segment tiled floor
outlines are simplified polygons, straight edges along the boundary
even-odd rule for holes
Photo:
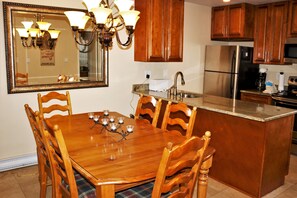
[[[37,166],[33,166],[9,171],[0,173],[0,198],[39,198],[39,192],[38,171]],[[291,155],[290,167],[290,171],[288,176],[286,176],[285,184],[267,195],[263,198],[297,198],[297,156]],[[208,195],[206,196],[209,198],[246,198],[250,197],[239,192],[216,181],[209,179]],[[50,198],[51,196],[51,186],[48,187],[47,197]]]

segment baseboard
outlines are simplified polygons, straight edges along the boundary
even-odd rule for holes
[[[37,164],[37,155],[35,154],[28,154],[30,155],[25,155],[12,158],[1,160],[0,161],[0,172],[1,172],[14,169],[20,168]]]

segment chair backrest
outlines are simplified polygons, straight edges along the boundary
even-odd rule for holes
[[[152,96],[145,96],[141,94],[140,95],[140,99],[139,97],[137,108],[135,114],[135,119],[145,119],[149,121],[152,125],[156,127],[157,125],[158,120],[160,112],[161,106],[161,99],[157,100]]]
[[[38,92],[38,100],[39,110],[41,115],[44,116],[44,114],[49,114],[54,111],[60,111],[64,112],[67,111],[68,113],[68,115],[72,115],[72,108],[71,104],[70,95],[68,91],[66,91],[66,94],[62,94],[57,92],[49,92],[48,94],[41,96],[40,92],[39,94]],[[53,100],[58,100],[63,102],[64,100],[66,103],[66,105],[58,104],[52,104],[44,107],[45,103],[52,101]]]
[[[24,73],[17,73],[15,74],[16,84],[19,85],[27,85],[28,83],[28,73],[22,74]]]
[[[157,198],[161,197],[161,194],[170,192],[170,197],[181,197],[192,198],[193,192],[197,179],[198,173],[202,163],[204,153],[209,144],[211,133],[207,131],[204,136],[201,138],[194,136],[188,139],[181,144],[176,146],[172,147],[172,143],[168,143],[168,146],[164,148],[162,158],[158,169],[156,178],[152,194],[152,198]]]
[[[60,128],[56,125],[52,126],[49,122],[42,119],[43,127],[43,131],[45,142],[46,149],[47,149],[52,171],[53,178],[54,197],[58,198],[62,197],[66,197],[77,198],[78,194],[77,186],[72,165],[64,139]]]
[[[197,110],[196,112],[196,107],[191,108],[189,107],[184,103],[180,103],[174,104],[170,101],[169,101],[166,107],[161,128],[164,130],[175,131],[177,131],[183,134],[185,133],[186,137],[189,138],[191,137],[195,121]]]
[[[44,142],[41,129],[39,123],[39,113],[34,111],[30,108],[28,104],[25,104],[24,107],[25,107],[25,111],[27,115],[34,137],[36,144],[38,163],[39,173],[41,185],[41,194],[46,194],[47,177],[48,175],[51,179],[51,173],[49,165],[49,161]]]

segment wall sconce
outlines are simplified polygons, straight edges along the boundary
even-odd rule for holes
[[[51,25],[51,23],[46,22],[42,21],[42,19],[41,14],[37,14],[36,17],[37,21],[35,25],[35,28],[32,28],[33,22],[34,21],[22,21],[21,23],[23,24],[24,28],[16,28],[20,36],[22,41],[22,45],[25,47],[37,47],[35,46],[41,47],[43,44],[44,39],[47,43],[47,44],[50,49],[54,48],[56,42],[60,32],[61,31],[49,29]]]
[[[139,18],[140,12],[135,10],[131,9],[134,4],[134,0],[115,0],[114,2],[119,13],[113,14],[110,7],[109,0],[83,0],[83,2],[88,9],[88,13],[76,11],[68,11],[64,13],[68,18],[71,26],[74,33],[74,38],[76,42],[80,45],[87,46],[91,44],[94,38],[94,34],[97,33],[100,44],[107,49],[112,46],[112,39],[114,35],[116,35],[116,39],[120,46],[127,47],[131,44],[132,40],[132,36],[134,32],[135,26]],[[92,22],[92,36],[88,39],[84,39],[82,35],[84,31],[86,24],[90,19]],[[123,43],[120,39],[118,31],[124,28],[125,26],[128,36],[127,41]]]

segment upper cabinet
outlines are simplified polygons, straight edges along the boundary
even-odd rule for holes
[[[211,39],[214,40],[253,40],[254,26],[254,6],[250,4],[242,3],[243,4],[238,4],[227,6],[212,7],[211,35]]]
[[[290,0],[289,12],[288,29],[288,37],[297,37],[297,1],[295,0],[291,1]]]
[[[135,28],[134,39],[134,61],[153,62],[182,62],[183,58],[183,40],[184,18],[184,0],[145,0],[141,1],[135,1],[135,9],[141,11],[140,18]]]
[[[285,2],[280,2],[261,5],[257,6],[255,16],[255,22],[254,45],[254,63],[258,63],[263,64],[263,63],[272,64],[284,64],[283,57],[284,44],[286,37],[286,31],[288,8],[288,1],[283,1]]]

